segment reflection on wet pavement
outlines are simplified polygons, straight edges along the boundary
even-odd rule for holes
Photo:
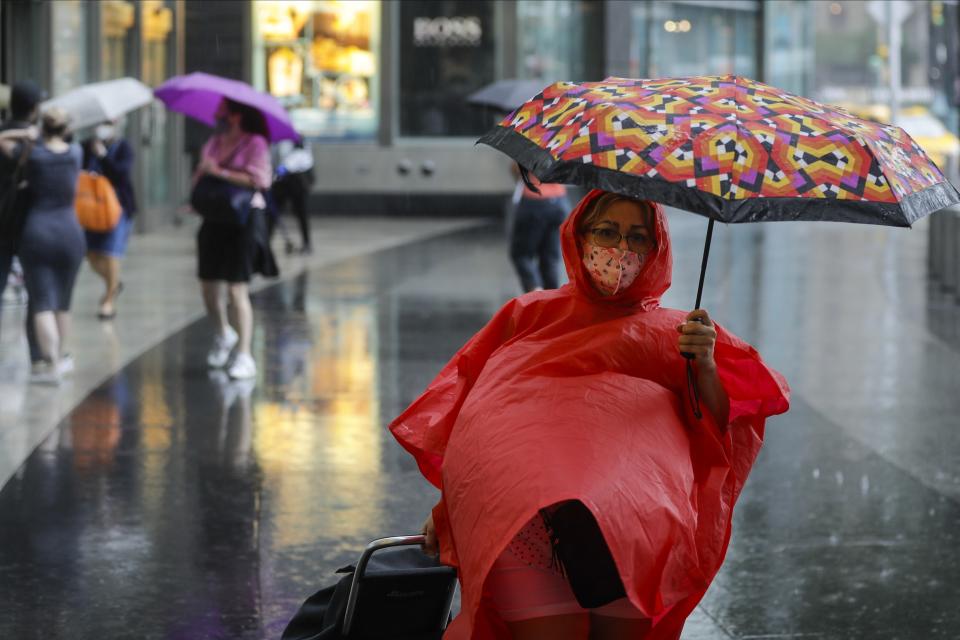
[[[372,538],[416,531],[436,496],[383,426],[425,387],[449,356],[515,291],[502,240],[493,227],[386,251],[318,270],[258,294],[255,350],[262,368],[257,384],[231,381],[202,365],[210,333],[203,323],[191,325],[130,364],[79,405],[0,492],[0,638],[275,638],[304,597],[331,580],[331,570],[353,560],[361,547]],[[731,638],[955,638],[960,624],[960,546],[957,542],[960,507],[949,486],[960,465],[948,466],[960,451],[955,436],[958,383],[946,367],[956,358],[958,309],[928,296],[923,273],[916,273],[916,239],[842,227],[838,232],[785,226],[724,230],[717,235],[705,306],[722,322],[756,345],[795,385],[793,410],[769,423],[767,444],[739,505],[728,561],[683,635],[688,640]],[[673,289],[665,303],[686,308],[692,298],[704,224],[692,216],[671,216],[678,256]],[[916,462],[922,457],[948,475],[938,483],[935,472]],[[904,270],[877,270],[877,260],[904,264]]]

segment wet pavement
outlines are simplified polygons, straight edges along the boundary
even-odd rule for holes
[[[319,267],[257,294],[255,349],[262,369],[257,384],[229,382],[201,365],[210,335],[202,321],[191,324],[133,360],[76,406],[0,491],[0,638],[277,638],[296,607],[373,538],[416,531],[436,496],[383,427],[418,394],[454,351],[516,290],[498,227],[493,225]],[[726,564],[684,633],[685,640],[784,638],[960,638],[960,422],[959,307],[925,278],[923,225],[912,231],[782,223],[717,229],[704,305],[715,318],[755,345],[794,385],[792,410],[768,422],[766,445],[737,508],[734,535]],[[705,223],[695,216],[671,215],[677,263],[667,306],[689,307],[693,298]]]

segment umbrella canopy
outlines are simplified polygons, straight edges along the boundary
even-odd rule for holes
[[[783,220],[828,220],[908,227],[924,215],[960,202],[960,194],[903,129],[858,118],[846,111],[819,103],[746,78],[730,75],[638,80],[615,78],[585,83],[557,82],[534,96],[479,140],[510,155],[544,182],[573,183],[660,202],[730,223]]]
[[[503,79],[490,84],[473,93],[467,97],[467,102],[472,104],[493,107],[505,111],[512,111],[523,105],[526,101],[540,92],[545,84],[542,80],[519,79]]]
[[[286,111],[278,100],[269,94],[257,90],[246,83],[200,72],[196,72],[186,75],[172,77],[154,90],[154,95],[166,104],[168,108],[193,118],[211,126],[215,125],[215,114],[220,103],[224,97],[257,109],[265,116],[271,143],[286,139],[295,141],[300,139]]]
[[[128,77],[85,85],[41,103],[41,111],[54,107],[63,108],[71,117],[70,126],[74,129],[79,129],[115,119],[149,104],[153,99],[153,93],[148,86],[133,78]]]

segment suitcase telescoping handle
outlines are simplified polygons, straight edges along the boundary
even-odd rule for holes
[[[343,627],[343,636],[348,637],[352,627],[359,593],[359,586],[367,565],[374,553],[380,550],[397,546],[408,546],[423,545],[426,537],[422,535],[409,535],[382,538],[373,541],[367,545],[360,557],[353,575],[348,596]],[[442,630],[447,622],[452,604],[454,589],[451,589],[441,618],[438,622],[438,629]]]

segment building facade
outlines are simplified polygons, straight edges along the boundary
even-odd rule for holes
[[[333,0],[101,0],[9,0],[2,4],[2,82],[32,76],[55,94],[83,83],[130,74],[153,86],[173,74],[202,71],[245,80],[282,101],[313,150],[317,163],[312,208],[319,213],[366,212],[390,214],[491,214],[513,188],[508,160],[500,154],[473,143],[504,114],[467,104],[467,95],[500,78],[536,78],[546,85],[558,80],[596,80],[607,76],[654,77],[732,73],[752,77],[818,100],[846,105],[883,119],[890,97],[888,6],[896,2],[775,0]],[[955,136],[958,130],[960,33],[957,0],[902,2],[896,23],[902,38],[900,102],[929,125]],[[168,113],[158,104],[130,118],[130,133],[139,148],[138,190],[148,212],[141,225],[163,224],[186,198],[190,169],[209,129]]]
[[[298,127],[312,143],[320,179],[315,187],[318,209],[422,213],[485,213],[512,188],[509,165],[502,156],[473,142],[502,115],[467,104],[467,95],[501,78],[537,78],[543,81],[600,79],[607,76],[656,77],[731,73],[756,78],[815,99],[857,107],[864,114],[882,118],[890,99],[886,3],[861,0],[810,3],[804,0],[648,0],[631,2],[619,0],[405,0],[398,2],[372,0],[252,0],[246,4],[242,21],[243,77],[286,103]],[[902,104],[920,111],[924,124],[958,132],[958,33],[957,1],[900,2]],[[956,159],[944,158],[945,168],[957,179]]]

